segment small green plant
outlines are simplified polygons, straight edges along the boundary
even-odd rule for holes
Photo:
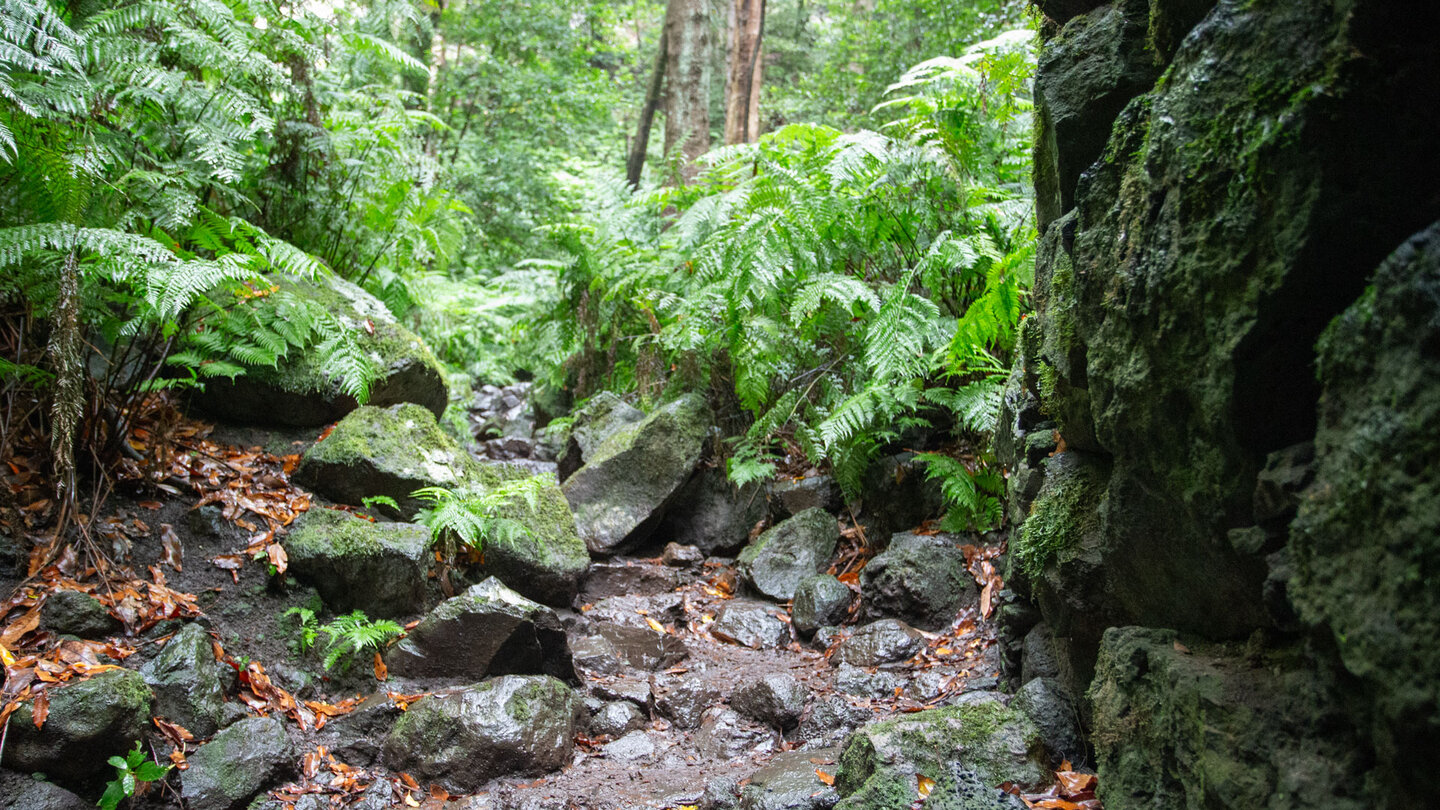
[[[374,512],[377,506],[387,506],[397,511],[401,508],[394,498],[382,495],[362,497],[362,506],[366,509]]]
[[[136,740],[135,747],[125,757],[111,756],[108,761],[116,770],[116,777],[108,783],[102,797],[96,804],[104,810],[115,810],[123,800],[134,797],[141,784],[162,780],[172,766],[163,766],[149,759],[140,742]]]
[[[346,671],[356,658],[366,652],[379,652],[390,640],[404,632],[400,624],[390,620],[370,620],[363,611],[357,610],[349,614],[339,616],[320,629],[328,639],[323,667],[328,670],[343,662],[341,670]]]
[[[315,612],[307,608],[301,607],[292,607],[282,615],[282,621],[286,618],[294,616],[297,625],[295,638],[293,642],[294,649],[297,654],[303,655],[313,648],[320,632]]]
[[[512,480],[482,493],[459,493],[440,487],[428,487],[413,491],[412,496],[430,504],[415,516],[416,520],[430,529],[432,542],[447,560],[452,560],[463,551],[479,557],[488,543],[510,543],[530,534],[529,528],[519,521],[501,514],[501,510],[522,501],[532,513],[538,508],[538,499],[545,482],[544,477],[535,477]]]

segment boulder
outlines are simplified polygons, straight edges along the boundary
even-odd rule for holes
[[[382,753],[381,745],[396,721],[402,716],[405,710],[390,695],[395,694],[383,688],[364,699],[361,703],[349,712],[327,722],[323,730],[328,748],[340,759],[348,764],[368,767],[378,762]]]
[[[711,682],[696,678],[682,678],[668,686],[664,692],[656,697],[655,703],[658,710],[678,727],[684,729],[696,728],[700,723],[706,711],[724,699],[724,695],[718,687]]]
[[[720,639],[754,649],[773,649],[787,645],[792,638],[788,624],[771,613],[777,608],[763,603],[737,599],[726,602],[717,614],[716,619],[709,627],[711,634]]]
[[[779,746],[779,737],[775,730],[749,722],[732,709],[721,707],[716,707],[706,711],[694,736],[695,749],[703,755],[723,762],[749,756],[768,754]]]
[[[826,766],[817,766],[815,760],[831,759],[839,754],[839,749],[820,749],[808,751],[783,752],[775,756],[768,765],[750,776],[746,785],[741,790],[740,810],[830,810],[839,799],[833,787],[822,781],[817,771],[824,771]]]
[[[580,602],[595,603],[610,597],[637,597],[652,596],[672,591],[684,584],[685,580],[683,574],[668,566],[631,561],[610,561],[600,560],[591,565],[582,581],[579,596]]]
[[[153,696],[140,673],[124,669],[103,671],[92,678],[49,689],[48,717],[40,730],[33,723],[33,703],[26,702],[10,716],[3,764],[12,770],[43,773],[64,787],[86,792],[104,783],[115,771],[106,761],[112,756],[123,756],[148,732]]]
[[[860,667],[873,667],[906,661],[918,652],[925,645],[925,638],[920,632],[901,621],[893,619],[885,619],[860,627],[839,646],[836,658],[838,662]]]
[[[653,758],[656,751],[656,744],[649,733],[637,729],[605,745],[601,749],[606,757],[611,760],[626,762],[641,762]]]
[[[543,483],[538,493],[534,510],[521,502],[512,503],[501,510],[502,515],[520,521],[529,532],[503,543],[493,542],[486,545],[482,562],[472,568],[471,573],[482,577],[495,576],[526,597],[553,607],[569,608],[590,565],[590,555],[576,528],[575,520],[567,500],[551,476],[543,473]],[[506,476],[515,474],[513,470],[505,470]]]
[[[791,729],[797,725],[804,711],[811,692],[794,677],[786,673],[773,673],[742,683],[730,696],[730,706],[749,718],[782,729]]]
[[[820,509],[834,513],[841,511],[845,504],[840,487],[830,475],[814,475],[801,478],[775,481],[769,485],[768,491],[773,517],[778,521],[789,518],[811,509]]]
[[[473,458],[440,428],[431,412],[415,404],[400,404],[385,408],[370,406],[359,407],[336,424],[330,434],[304,453],[292,481],[338,503],[360,505],[367,496],[388,496],[400,504],[399,511],[387,506],[376,507],[392,517],[408,519],[424,505],[410,494],[421,487],[438,486],[453,490],[491,486],[504,479],[500,469],[486,466]]]
[[[0,807],[4,810],[92,810],[96,805],[73,793],[47,781],[32,780],[27,775],[22,782],[16,786],[15,792],[0,796]]]
[[[1190,638],[1182,645],[1174,631],[1128,627],[1107,630],[1089,697],[1093,707],[1093,734],[1099,778],[1098,795],[1107,807],[1320,807],[1348,810],[1377,806],[1362,798],[1363,777],[1356,771],[1366,766],[1354,753],[1373,750],[1340,724],[1332,707],[1342,689],[1346,700],[1354,699],[1353,687],[1336,685],[1302,666],[1304,659],[1297,648],[1281,652],[1257,666],[1219,645],[1207,645]]]
[[[1328,635],[1345,670],[1361,680],[1370,692],[1358,719],[1362,726],[1374,726],[1385,788],[1401,802],[1414,775],[1428,773],[1434,764],[1427,752],[1440,752],[1440,598],[1435,573],[1440,570],[1440,480],[1435,459],[1440,450],[1440,223],[1436,223],[1407,242],[1381,266],[1364,296],[1329,327],[1319,345],[1319,374],[1325,386],[1315,444],[1315,483],[1307,492],[1290,535],[1289,555],[1296,571],[1286,589],[1301,619]]]
[[[661,555],[661,560],[664,565],[679,568],[692,568],[700,565],[704,562],[705,556],[701,549],[693,545],[684,545],[674,542],[666,543]]]
[[[48,595],[42,608],[41,615],[42,627],[58,635],[73,635],[81,638],[98,639],[120,632],[123,628],[121,622],[111,616],[108,609],[91,595],[75,590],[58,590]]]
[[[891,667],[858,666],[842,662],[836,666],[833,678],[833,687],[837,693],[863,699],[889,699],[906,686],[909,679],[910,672]]]
[[[657,632],[649,626],[637,627],[605,622],[595,624],[596,634],[609,643],[619,657],[627,666],[641,670],[657,671],[674,666],[687,657],[689,652],[684,640],[673,634]]]
[[[867,563],[860,576],[862,602],[868,615],[898,617],[917,627],[932,631],[944,629],[954,621],[962,605],[978,597],[974,579],[967,570],[964,552],[955,546],[941,541],[931,543],[892,539],[890,546]],[[918,537],[901,534],[895,538]]]
[[[603,735],[618,739],[630,732],[643,728],[647,723],[647,718],[634,703],[626,701],[612,701],[604,703],[589,719],[589,730],[593,736]]]
[[[812,702],[803,716],[794,736],[806,750],[836,746],[843,742],[853,730],[873,719],[873,713],[868,709],[853,705],[850,701],[839,695],[831,694],[818,698]]]
[[[957,776],[971,771],[988,790],[1008,781],[1023,787],[1038,787],[1050,779],[1038,731],[1026,716],[1007,708],[998,698],[927,710],[867,725],[853,733],[845,743],[838,765],[834,787],[843,799],[837,806],[849,810],[886,807],[907,807],[918,799],[917,777],[922,775],[936,782],[933,793],[958,793]],[[952,772],[952,765],[959,766],[959,773]]]
[[[834,516],[820,509],[810,509],[784,521],[763,533],[746,547],[737,558],[737,568],[740,575],[749,586],[762,595],[780,601],[792,599],[801,581],[823,570],[833,556],[840,537],[838,525]]]
[[[795,591],[791,611],[792,625],[801,637],[808,637],[822,627],[839,625],[848,615],[852,597],[851,589],[831,574],[818,574],[801,579]]]
[[[646,417],[643,412],[625,402],[616,393],[605,391],[597,394],[575,412],[569,433],[557,462],[557,476],[562,483],[587,462],[600,444],[611,435],[641,422]]]
[[[767,507],[761,487],[757,484],[737,488],[730,483],[722,467],[704,466],[686,483],[665,515],[656,532],[657,536],[672,539],[697,548],[703,556],[737,550],[747,542],[750,532],[765,516]]]
[[[404,402],[416,403],[438,417],[448,405],[448,392],[439,362],[419,338],[399,324],[380,301],[356,285],[332,275],[313,280],[287,279],[278,281],[279,294],[319,304],[336,317],[376,364],[380,375],[371,385],[368,405],[382,407]],[[316,364],[313,352],[294,352],[273,368],[253,367],[235,380],[211,379],[193,401],[205,411],[224,420],[249,424],[298,427],[320,426],[340,419],[357,407],[357,401],[340,387],[339,381]]]
[[[544,674],[573,681],[574,670],[566,635],[553,610],[527,599],[492,577],[435,607],[408,636],[389,652],[386,663],[395,675],[417,678],[481,677],[488,674]]]
[[[564,481],[562,488],[573,509],[580,534],[592,553],[613,554],[647,539],[684,483],[690,478],[700,457],[714,417],[701,397],[689,394],[664,405],[640,421],[608,435],[587,454],[585,465]]]
[[[314,587],[331,610],[340,614],[362,609],[371,618],[394,618],[421,612],[439,593],[429,576],[431,562],[429,529],[416,524],[372,522],[342,511],[316,507],[297,518],[284,542],[292,574]]]
[[[181,774],[181,794],[189,810],[238,810],[247,806],[257,795],[289,778],[295,771],[295,752],[280,717],[272,716],[245,719],[232,725],[188,755],[189,768]]]
[[[218,729],[246,715],[244,709],[238,704],[226,704],[226,684],[234,680],[233,669],[215,659],[211,637],[200,624],[192,622],[186,624],[170,638],[161,652],[141,669],[142,676],[154,694],[153,713],[179,724],[201,739],[214,735]]]
[[[436,782],[455,792],[473,792],[491,778],[509,774],[538,776],[570,763],[580,702],[572,689],[551,677],[509,675],[424,698],[411,705],[384,741],[384,760],[391,769],[407,772],[423,783]]]
[[[1011,707],[1023,713],[1032,720],[1039,730],[1043,744],[1050,757],[1050,765],[1057,767],[1065,760],[1079,762],[1085,760],[1087,745],[1080,724],[1080,715],[1073,700],[1060,682],[1050,678],[1036,678],[1029,681],[1016,692]]]

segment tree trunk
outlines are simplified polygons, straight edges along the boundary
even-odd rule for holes
[[[628,184],[633,188],[638,188],[646,157],[653,120],[661,99],[661,92],[665,79],[667,32],[663,27],[657,49],[657,54],[651,78],[639,118],[635,137],[631,145],[626,165],[626,175]]]
[[[78,247],[72,246],[64,261],[60,272],[51,333],[47,350],[56,376],[51,388],[51,450],[57,502],[61,508],[61,523],[74,514],[77,483],[75,452],[75,439],[84,403],[83,341],[79,321],[80,298],[78,258]]]
[[[687,183],[699,172],[694,160],[709,150],[710,142],[709,102],[711,31],[708,0],[669,0],[665,23],[667,92],[665,100],[665,152],[670,159],[679,162],[679,179]]]
[[[759,93],[762,82],[763,66],[761,56],[766,6],[765,0],[733,0],[731,43],[728,58],[728,72],[724,135],[726,144],[754,142],[759,136]]]

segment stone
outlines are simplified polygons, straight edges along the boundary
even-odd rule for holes
[[[993,699],[922,711],[867,725],[853,733],[842,748],[834,786],[843,800],[837,807],[855,810],[863,808],[906,807],[918,797],[916,786],[919,774],[933,780],[942,796],[949,792],[944,783],[955,781],[952,763],[975,774],[982,785],[994,787],[1008,781],[1023,787],[1038,787],[1050,780],[1038,731],[1028,718]]]
[[[382,690],[371,694],[351,711],[326,723],[324,731],[329,741],[327,745],[336,756],[349,765],[370,766],[378,762],[382,753],[381,745],[397,720],[403,715],[404,711],[391,697],[389,690]]]
[[[695,749],[704,756],[723,761],[769,753],[778,747],[779,741],[777,733],[771,729],[748,722],[732,709],[717,706],[706,711],[694,736]]]
[[[608,759],[630,762],[652,759],[656,751],[655,743],[647,732],[637,730],[631,732],[612,742],[605,744],[601,750]]]
[[[664,565],[679,568],[693,568],[703,563],[705,556],[701,549],[693,545],[684,545],[674,542],[666,543],[661,555],[661,560]]]
[[[792,600],[800,581],[822,571],[833,556],[840,537],[838,525],[833,515],[819,509],[810,509],[786,520],[763,533],[746,547],[737,558],[737,571],[747,585],[763,596],[779,601]]]
[[[656,698],[656,707],[661,714],[668,718],[678,727],[684,729],[691,729],[699,726],[705,712],[723,700],[724,695],[717,686],[707,681],[695,678],[683,678],[674,683]]]
[[[775,520],[782,521],[811,509],[819,509],[837,514],[844,506],[844,500],[839,486],[830,475],[815,475],[798,479],[780,480],[769,484],[769,495]]]
[[[891,546],[870,560],[860,574],[862,602],[868,615],[898,617],[919,628],[932,631],[943,630],[954,621],[962,605],[979,598],[974,579],[967,569],[964,551],[952,545],[924,545],[902,541],[898,546],[892,537]],[[902,539],[908,535],[895,535]]]
[[[873,667],[906,661],[918,652],[925,645],[925,638],[920,632],[901,621],[893,619],[885,619],[860,627],[840,645],[836,657],[837,661],[859,667]]]
[[[1069,680],[1067,671],[1063,663],[1065,659],[1063,652],[1048,625],[1042,622],[1038,624],[1027,633],[1023,641],[1023,662],[1021,680],[1022,685],[1036,678],[1054,678],[1065,682]]]
[[[771,614],[775,607],[762,603],[732,598],[716,613],[716,619],[709,627],[711,634],[717,638],[754,649],[772,649],[785,646],[792,640],[788,623]]]
[[[1267,457],[1265,465],[1257,475],[1252,514],[1257,524],[1282,535],[1297,512],[1305,490],[1314,479],[1314,442],[1304,442],[1272,453]]]
[[[564,481],[562,488],[574,511],[578,532],[593,554],[611,555],[632,547],[649,537],[677,493],[692,474],[700,458],[714,418],[701,396],[688,394],[657,409],[641,421],[607,436],[586,455],[586,464]]]
[[[595,624],[597,634],[608,642],[621,660],[630,667],[642,670],[657,671],[677,665],[688,656],[688,649],[684,641],[676,635],[656,632],[648,626],[634,627],[603,622]]]
[[[573,664],[565,632],[553,610],[527,599],[492,577],[457,596],[440,603],[386,657],[391,673],[410,678],[480,677],[489,674],[544,674],[567,680],[574,680]]]
[[[230,726],[187,755],[189,766],[181,775],[181,794],[188,808],[195,810],[238,810],[245,807],[262,792],[281,783],[294,774],[296,755],[280,717],[273,715],[242,720]]]
[[[611,701],[603,704],[601,708],[590,717],[589,726],[592,735],[603,735],[618,739],[630,732],[644,727],[648,722],[646,717],[634,704],[627,701]]]
[[[94,804],[69,791],[49,782],[26,778],[18,787],[15,793],[0,798],[0,807],[4,810],[93,810]]]
[[[333,613],[346,613],[360,609],[372,618],[397,618],[420,612],[440,594],[429,576],[431,562],[429,529],[416,524],[372,522],[342,511],[316,507],[297,517],[284,541],[292,575],[314,587]]]
[[[232,670],[226,665],[215,660],[211,637],[200,624],[190,622],[172,636],[158,655],[142,667],[141,673],[146,684],[154,693],[153,711],[156,715],[178,724],[190,731],[199,739],[211,737],[221,727],[246,714],[240,704],[226,704],[226,683],[234,680]]]
[[[832,694],[819,698],[811,703],[801,720],[794,736],[807,750],[837,746],[855,729],[873,719],[873,713],[867,709],[854,705],[840,695]]]
[[[533,510],[525,503],[518,501],[502,509],[500,515],[519,521],[527,531],[505,542],[491,542],[486,545],[482,562],[471,567],[466,573],[478,577],[495,576],[523,595],[540,603],[559,608],[570,607],[590,566],[590,554],[580,537],[568,502],[550,474],[542,474]],[[515,470],[505,470],[506,477],[516,475]]]
[[[448,405],[448,392],[438,359],[418,337],[398,323],[383,304],[363,289],[333,274],[312,280],[285,278],[277,281],[280,293],[320,304],[332,313],[378,367],[379,376],[370,386],[369,406],[384,407],[404,402],[417,403],[438,418]],[[337,380],[320,369],[313,352],[293,351],[274,368],[251,366],[242,377],[208,379],[203,390],[194,393],[193,401],[210,414],[227,421],[272,426],[315,427],[339,420],[357,407],[357,401],[343,390]]]
[[[562,483],[583,465],[605,439],[617,432],[632,427],[642,421],[645,416],[643,412],[625,402],[614,392],[605,391],[597,394],[575,412],[571,426],[557,461],[558,465],[557,476]]]
[[[656,533],[659,537],[668,537],[697,548],[702,555],[730,552],[743,546],[749,538],[749,533],[766,515],[767,507],[764,494],[759,483],[736,488],[728,479],[722,466],[702,466],[685,485],[668,510]]]
[[[654,704],[655,699],[649,677],[631,677],[622,675],[601,680],[591,681],[587,684],[591,694],[607,701],[625,701],[647,710]]]
[[[979,775],[957,763],[950,763],[945,778],[940,779],[933,785],[924,805],[928,810],[1024,810],[1027,806],[1020,798],[984,781]],[[849,810],[854,810],[854,802],[842,806]]]
[[[847,618],[852,598],[851,589],[831,574],[817,574],[802,579],[797,586],[794,594],[791,611],[792,625],[799,636],[808,637],[822,627],[838,625]]]
[[[578,598],[581,602],[594,603],[606,598],[618,596],[650,596],[673,591],[685,582],[681,573],[667,566],[629,561],[605,561],[601,560],[591,565],[582,582]]]
[[[579,699],[567,685],[547,676],[509,675],[424,698],[414,703],[396,723],[384,743],[384,762],[393,769],[408,772],[422,783],[436,782],[455,792],[474,792],[490,778],[511,774],[534,777],[559,768],[571,761]]]
[[[892,699],[898,689],[903,689],[908,680],[908,673],[891,668],[863,667],[841,662],[835,669],[833,680],[834,689],[841,694],[867,699]]]
[[[596,635],[573,637],[569,642],[574,665],[581,674],[611,675],[619,673],[627,667],[628,663],[614,645],[602,636]]]
[[[1294,573],[1283,587],[1302,622],[1325,634],[1335,646],[1341,667],[1366,686],[1358,723],[1373,730],[1384,792],[1403,805],[1407,783],[1434,768],[1426,751],[1440,751],[1440,593],[1436,593],[1436,571],[1440,571],[1440,482],[1435,474],[1435,454],[1440,451],[1440,247],[1439,222],[1415,235],[1381,264],[1365,293],[1326,330],[1319,344],[1319,375],[1324,387],[1315,442],[1315,484],[1307,490],[1291,529],[1287,556]]]
[[[1328,684],[1324,676],[1295,665],[1304,660],[1297,650],[1279,651],[1258,667],[1218,645],[1212,647],[1188,638],[1182,645],[1174,631],[1126,626],[1106,631],[1090,694],[1100,798],[1107,806],[1198,807],[1322,807],[1349,810],[1375,806],[1363,799],[1355,752],[1372,750],[1336,721],[1337,688],[1353,699],[1353,687]]]
[[[123,630],[123,625],[109,613],[108,609],[94,597],[80,591],[68,590],[58,590],[48,595],[41,611],[42,627],[58,635],[73,635],[81,638],[96,639],[107,637]]]
[[[740,810],[827,810],[834,807],[839,798],[833,787],[821,780],[816,771],[825,769],[813,760],[838,757],[839,749],[822,749],[810,751],[783,752],[775,756],[768,765],[750,776],[747,784],[741,790]]]
[[[741,714],[762,723],[784,729],[794,728],[798,723],[805,709],[810,691],[793,676],[786,673],[772,673],[744,683],[737,687],[730,697],[730,706]]]
[[[737,779],[730,776],[717,776],[707,779],[700,804],[700,810],[736,810],[739,806],[739,796],[741,789]]]
[[[864,477],[861,489],[864,495],[861,513],[868,534],[873,537],[887,537],[919,525],[926,520],[938,517],[945,511],[945,501],[938,481],[927,477],[924,463],[909,451],[878,458],[871,464]]]
[[[582,608],[584,620],[597,627],[602,623],[654,630],[648,626],[650,618],[662,624],[673,624],[684,620],[684,597],[681,593],[668,592],[652,596],[615,596],[602,599],[589,606],[589,611]]]
[[[1029,681],[1016,692],[1010,706],[1028,716],[1039,730],[1043,744],[1050,757],[1050,764],[1057,768],[1063,760],[1084,761],[1087,745],[1080,724],[1080,717],[1074,702],[1059,681],[1051,678],[1036,678]]]
[[[4,756],[6,766],[12,770],[43,773],[63,787],[86,792],[103,785],[115,771],[106,761],[112,756],[124,756],[148,731],[154,697],[140,673],[129,670],[108,670],[86,680],[66,684],[49,690],[48,717],[40,730],[34,727],[32,702],[25,702],[10,716]]]

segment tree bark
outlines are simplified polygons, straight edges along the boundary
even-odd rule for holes
[[[709,150],[710,143],[709,103],[711,31],[708,0],[669,0],[665,22],[667,91],[665,99],[665,151],[668,158],[679,163],[679,180],[687,183],[699,172],[694,160]]]
[[[731,41],[728,57],[728,72],[724,134],[725,144],[753,142],[759,137],[759,97],[763,71],[762,53],[766,0],[733,0]]]
[[[57,502],[61,507],[62,522],[74,514],[77,492],[77,477],[75,455],[75,439],[84,403],[84,372],[83,341],[79,319],[80,304],[78,246],[72,246],[61,267],[55,307],[47,350],[56,376],[51,389],[52,400],[50,417],[52,460]]]
[[[654,117],[661,100],[661,93],[665,78],[667,35],[667,30],[662,28],[652,75],[638,120],[636,133],[627,158],[626,169],[627,182],[633,188],[638,188],[645,162]]]

